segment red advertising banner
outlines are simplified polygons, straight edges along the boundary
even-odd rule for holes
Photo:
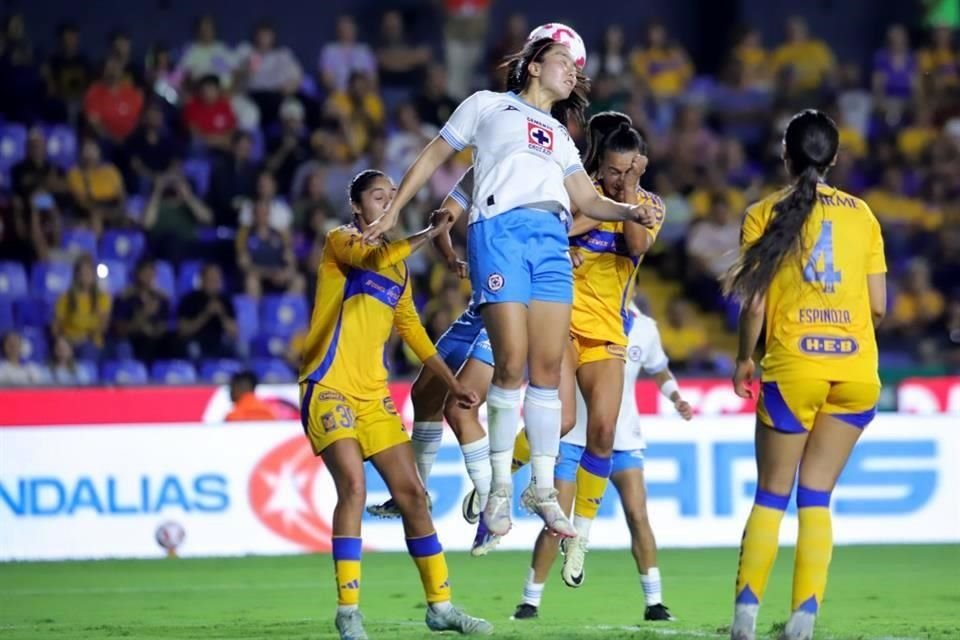
[[[907,378],[900,383],[897,390],[897,410],[902,413],[925,414],[960,414],[960,377],[951,377],[919,378]]]

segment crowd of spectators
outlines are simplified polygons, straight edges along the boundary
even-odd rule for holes
[[[10,15],[0,30],[0,331],[4,332],[0,384],[223,380],[250,365],[265,380],[294,380],[325,233],[350,219],[345,187],[357,171],[377,167],[396,181],[470,90],[503,87],[502,57],[521,46],[530,28],[522,14],[510,16],[489,49],[487,2],[462,15],[448,2],[441,53],[408,37],[401,12],[386,11],[376,34],[362,34],[349,14],[336,18],[336,39],[322,46],[314,63],[301,59],[269,22],[257,24],[248,42],[224,43],[212,16],[198,18],[192,39],[177,47],[135,42],[122,30],[112,35],[103,58],[96,60],[76,23],[63,23],[53,52],[36,49],[22,15]],[[788,18],[781,42],[765,43],[754,29],[742,31],[718,76],[700,75],[686,51],[662,23],[647,23],[640,41],[632,41],[622,25],[611,25],[598,43],[588,43],[587,73],[593,78],[591,113],[613,108],[629,114],[650,145],[651,165],[642,183],[665,198],[667,222],[643,268],[678,292],[670,301],[650,301],[669,354],[681,372],[723,371],[725,364],[703,319],[720,316],[732,331],[731,305],[720,296],[716,278],[729,266],[739,242],[739,220],[746,204],[786,184],[779,152],[785,120],[802,107],[827,110],[841,127],[841,153],[828,181],[866,200],[881,221],[887,242],[891,315],[880,331],[885,365],[960,370],[960,63],[953,29],[944,25],[919,34],[892,24],[868,67],[838,58],[801,18]],[[410,260],[417,302],[429,332],[436,338],[466,305],[469,288],[428,251]],[[471,160],[462,152],[435,174],[403,219],[415,228],[452,187]],[[394,340],[388,350],[394,374],[410,374],[418,363]],[[462,251],[465,227],[455,233]]]

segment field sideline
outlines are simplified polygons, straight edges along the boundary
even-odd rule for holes
[[[139,640],[205,638],[232,639],[336,639],[332,623],[335,594],[330,559],[327,555],[214,559],[0,564],[0,636],[8,640],[134,638]],[[479,560],[462,553],[448,554],[455,601],[472,613],[492,620],[499,638],[578,638],[687,639],[724,638],[728,623],[737,553],[735,549],[664,550],[660,561],[666,601],[680,621],[670,624],[643,623],[643,597],[632,560],[626,551],[595,551],[587,557],[587,583],[578,591],[563,586],[557,569],[547,585],[540,620],[515,622],[508,619],[518,601],[528,562],[527,552],[499,552]],[[854,546],[836,548],[818,639],[841,640],[918,639],[955,640],[960,635],[960,545]],[[410,639],[427,637],[419,584],[414,567],[405,553],[370,553],[365,556],[362,604],[371,638]],[[761,616],[761,630],[771,638],[788,611],[793,549],[784,549],[780,554]]]

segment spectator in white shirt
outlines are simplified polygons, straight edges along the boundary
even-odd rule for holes
[[[738,255],[740,235],[740,226],[724,194],[713,194],[709,215],[704,219],[695,223],[688,233],[686,247],[688,260],[687,265],[687,290],[688,296],[698,301],[705,310],[716,310],[722,305],[719,283],[719,278],[725,274],[735,261]]]
[[[338,17],[336,31],[337,39],[327,44],[322,48],[318,64],[321,77],[325,86],[331,91],[346,91],[351,74],[356,71],[363,72],[376,83],[377,75],[377,64],[375,56],[368,45],[357,41],[357,24],[352,16],[345,14]]]
[[[262,22],[257,26],[251,43],[244,43],[238,49],[237,56],[240,64],[244,65],[248,73],[248,86],[251,92],[281,93],[287,95],[296,94],[303,76],[303,69],[291,49],[276,45],[276,31],[270,23]]]
[[[294,218],[292,209],[285,200],[277,195],[277,184],[273,175],[268,171],[263,171],[258,175],[255,198],[244,202],[239,212],[239,222],[241,226],[252,226],[254,219],[253,213],[255,200],[269,203],[269,211],[268,222],[270,227],[282,233],[286,233],[290,230]]]
[[[45,371],[38,365],[28,362],[22,362],[22,342],[20,336],[13,330],[4,335],[2,344],[3,352],[3,358],[0,362],[0,386],[30,386],[46,383],[48,378]]]
[[[188,82],[195,82],[207,75],[215,75],[219,77],[222,86],[229,87],[232,73],[235,63],[235,56],[231,48],[221,41],[216,39],[216,26],[212,16],[206,15],[198,19],[195,29],[195,39],[186,49],[178,65],[178,70],[184,74]]]
[[[434,125],[422,123],[416,108],[410,103],[404,103],[399,106],[396,113],[397,129],[389,135],[386,151],[387,161],[394,165],[409,167],[423,148],[436,136],[439,131]]]

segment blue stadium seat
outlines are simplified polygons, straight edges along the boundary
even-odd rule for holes
[[[228,384],[232,375],[244,369],[244,366],[238,361],[230,359],[203,360],[200,367],[200,379],[204,382],[221,385]]]
[[[0,126],[0,168],[7,170],[23,160],[26,156],[26,146],[27,130],[23,125],[15,123],[8,123]]]
[[[0,298],[0,332],[6,332],[13,328],[15,324],[14,317],[14,304],[12,300],[8,298]]]
[[[253,130],[248,132],[251,138],[251,159],[255,162],[260,162],[263,158],[265,154],[265,138],[261,128],[259,126]]]
[[[95,233],[89,229],[79,228],[75,228],[64,233],[61,240],[61,247],[68,251],[78,253],[85,253],[89,254],[96,259],[97,254],[97,238]]]
[[[296,375],[292,369],[282,360],[275,358],[259,358],[252,361],[254,371],[261,383],[272,384],[291,383],[296,382]]]
[[[25,360],[38,363],[46,362],[49,352],[49,346],[45,328],[29,327],[21,327],[18,332],[22,339],[22,356]]]
[[[262,333],[255,336],[251,342],[251,355],[256,358],[272,358],[283,357],[287,351],[289,342],[288,338],[281,336]]]
[[[147,202],[147,200],[144,196],[136,194],[128,196],[126,203],[126,211],[129,218],[137,222],[141,222]]]
[[[31,275],[31,289],[35,295],[41,295],[49,300],[54,301],[69,288],[72,278],[73,266],[65,262],[54,261],[47,263],[36,263],[33,267]]]
[[[197,158],[193,158],[184,162],[183,167],[183,173],[192,186],[195,193],[202,199],[206,196],[209,188],[211,169],[209,161],[205,159]]]
[[[238,341],[246,343],[251,341],[258,331],[259,323],[257,301],[246,295],[234,295],[233,301],[238,329]]]
[[[121,293],[128,286],[128,271],[127,264],[118,260],[109,260],[105,259],[100,262],[100,266],[106,267],[106,273],[100,277],[101,283],[101,288],[114,297]]]
[[[4,261],[0,263],[0,298],[9,299],[14,300],[28,296],[27,274],[23,266],[19,262]]]
[[[176,294],[175,277],[173,267],[167,261],[158,260],[155,264],[155,286],[167,296],[172,306],[177,298]]]
[[[24,297],[14,301],[14,313],[17,326],[34,327],[43,328],[48,326],[53,323],[55,306],[54,302],[43,297]]]
[[[199,288],[203,263],[198,260],[181,262],[177,279],[177,292],[179,298]]]
[[[104,363],[101,370],[101,378],[104,383],[120,385],[140,385],[147,384],[149,379],[146,368],[142,363],[136,360],[122,360],[120,361],[112,361]]]
[[[77,376],[81,384],[95,384],[99,383],[99,375],[96,362],[86,360],[76,361]]]
[[[151,369],[151,377],[153,381],[168,384],[191,384],[195,383],[197,378],[195,368],[190,362],[182,360],[164,360],[155,362]]]
[[[100,259],[117,260],[126,263],[128,267],[133,267],[144,251],[145,241],[143,232],[133,230],[109,230],[104,232],[100,242]]]
[[[70,168],[75,164],[77,156],[77,138],[75,132],[71,127],[64,125],[55,125],[48,128],[46,132],[47,140],[47,152],[49,160],[55,165],[65,170]]]
[[[306,300],[303,296],[287,295],[272,295],[264,297],[261,307],[261,329],[263,333],[277,336],[288,337],[307,326],[308,318],[308,312]]]

